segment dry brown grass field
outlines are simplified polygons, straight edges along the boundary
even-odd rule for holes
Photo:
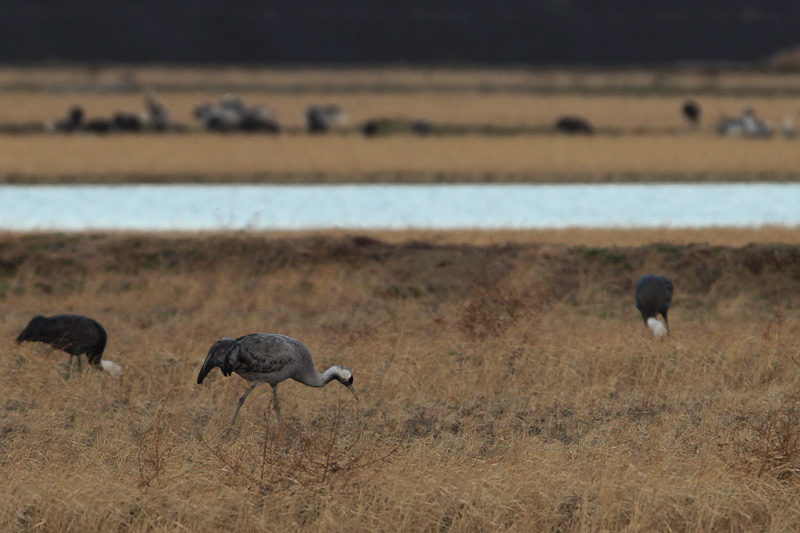
[[[773,229],[488,231],[323,232],[174,234],[0,234],[0,531],[790,531],[800,520],[800,313],[800,235],[794,227]],[[0,68],[0,124],[40,125],[80,102],[92,117],[143,109],[142,92],[151,86],[189,133],[103,136],[5,132],[0,140],[0,182],[127,182],[606,181],[798,179],[797,139],[720,139],[713,132],[714,121],[747,103],[772,122],[798,113],[798,74],[702,70],[597,72],[502,70],[356,70],[184,69],[152,68]],[[195,379],[209,346],[219,337],[270,331],[298,337],[310,347],[319,368],[341,363],[353,369],[359,403],[337,382],[318,390],[290,381],[279,386],[284,423],[277,424],[266,385],[251,394],[229,439],[223,436],[246,381],[214,371],[201,387]],[[66,354],[41,345],[13,341],[32,315],[64,312],[87,314],[103,322],[110,336],[105,356],[125,368],[120,379],[90,369],[66,379]],[[314,137],[299,132],[306,104],[339,103],[355,125],[371,117],[424,118],[451,131],[419,139],[402,134],[367,140],[354,132]],[[191,121],[192,106],[233,91],[250,103],[269,105],[290,132],[279,136],[206,134]],[[632,303],[633,284],[641,273],[664,272],[676,281],[669,339],[651,339]],[[593,138],[566,138],[548,132],[557,115],[583,114],[601,130]],[[690,94],[703,104],[704,122],[697,131],[685,126],[677,109]]]
[[[155,67],[136,69],[29,68],[0,70],[0,124],[37,128],[64,115],[69,106],[80,102],[90,117],[104,117],[118,111],[143,111],[142,91],[154,86],[175,120],[187,126],[190,133],[159,135],[96,135],[3,134],[0,146],[0,182],[277,182],[580,181],[797,180],[800,166],[796,139],[753,140],[718,137],[713,129],[720,116],[737,114],[745,103],[776,126],[783,116],[798,116],[797,74],[736,71],[574,71],[377,69],[373,70],[160,69]],[[190,112],[201,101],[216,101],[233,90],[248,103],[271,106],[288,132],[279,136],[204,134]],[[361,122],[377,117],[430,120],[443,133],[421,138],[402,134],[367,140],[354,130]],[[337,135],[311,136],[302,133],[304,107],[314,103],[338,103],[350,117],[350,128]],[[564,113],[586,116],[599,130],[593,138],[573,138],[552,134],[552,123]],[[683,99],[693,95],[703,105],[703,122],[697,130],[690,128],[678,112]]]
[[[0,392],[1,528],[7,531],[791,531],[800,520],[800,403],[798,238],[784,229],[754,231],[714,230],[687,232],[532,232],[507,238],[511,234],[410,232],[351,235],[179,234],[5,234],[0,237]],[[285,333],[305,341],[320,367],[340,363],[353,368],[359,403],[338,383],[316,390],[291,381],[280,386],[284,424],[276,424],[267,386],[249,396],[230,439],[222,438],[245,381],[214,372],[201,387],[194,382],[209,346],[220,337],[260,331]],[[99,319],[110,333],[106,357],[124,366],[120,379],[91,370],[64,379],[66,355],[38,344],[15,345],[14,339],[33,313],[79,312]],[[636,277],[651,270],[670,275],[676,286],[669,339],[656,342],[647,332],[631,300]],[[775,244],[743,244],[750,238]]]

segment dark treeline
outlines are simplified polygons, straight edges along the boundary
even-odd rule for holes
[[[519,65],[586,64],[612,65],[696,61],[753,61],[799,42],[800,3],[786,0],[665,0],[650,2],[639,0],[310,0],[295,2],[235,0],[4,0],[0,20],[0,62],[11,63],[48,61],[279,64],[515,64]]]

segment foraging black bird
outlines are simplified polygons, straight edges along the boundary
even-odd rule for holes
[[[682,104],[681,111],[683,115],[689,122],[693,126],[697,126],[699,123],[701,115],[701,109],[699,105],[696,101],[689,99],[691,100],[687,100]]]
[[[100,118],[95,118],[87,121],[83,126],[83,130],[90,132],[103,134],[108,133],[114,130],[114,124],[112,119]]]
[[[588,120],[582,117],[566,115],[558,118],[554,125],[554,129],[557,131],[570,134],[585,134],[589,135],[594,132],[594,128]]]
[[[347,368],[340,365],[333,366],[321,374],[315,369],[310,352],[301,341],[284,335],[259,333],[255,333],[236,338],[224,337],[212,345],[197,378],[197,383],[201,384],[210,371],[216,367],[220,368],[224,376],[228,376],[235,372],[252,384],[240,398],[228,431],[232,428],[246,398],[254,388],[263,383],[268,383],[272,386],[274,407],[279,423],[281,420],[277,392],[277,384],[290,378],[312,387],[322,387],[335,379],[348,388],[358,400],[353,385],[353,373]]]
[[[316,106],[309,106],[306,111],[306,123],[308,131],[312,133],[322,133],[327,132],[330,128],[330,123],[322,112],[320,108]]]
[[[418,135],[429,135],[433,133],[434,129],[433,124],[427,120],[421,119],[411,120],[410,128],[412,132]]]
[[[372,137],[378,135],[380,131],[380,124],[378,120],[368,120],[360,126],[361,133],[366,137]]]
[[[59,132],[74,132],[80,129],[82,126],[85,113],[83,107],[79,105],[73,105],[68,111],[67,116],[63,119],[56,122],[54,124],[50,123],[46,128]]]
[[[344,125],[347,121],[347,117],[343,110],[337,105],[333,104],[321,106],[314,105],[308,106],[305,113],[307,130],[311,133],[325,133],[337,126]]]
[[[635,304],[640,313],[645,324],[657,338],[669,332],[667,313],[671,304],[673,293],[673,283],[667,276],[648,274],[640,277],[635,286]],[[655,318],[659,312],[665,320],[663,325]]]
[[[274,117],[271,111],[261,107],[248,108],[241,116],[240,121],[240,128],[245,131],[261,131],[276,134],[280,132],[280,127],[277,121]]]
[[[117,112],[112,117],[112,129],[116,131],[134,132],[142,130],[143,126],[143,122],[140,116],[134,113],[122,112]]]
[[[121,374],[121,367],[115,363],[102,359],[102,355],[105,349],[107,341],[107,335],[105,329],[95,320],[87,316],[72,314],[59,314],[48,317],[41,315],[35,315],[16,339],[18,343],[27,341],[47,343],[54,348],[62,350],[70,354],[70,371],[72,366],[72,359],[77,357],[79,370],[81,366],[80,354],[86,354],[88,362],[97,369],[106,371],[112,374]]]

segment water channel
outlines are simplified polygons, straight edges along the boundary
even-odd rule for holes
[[[608,227],[678,227],[800,225],[800,183],[678,183],[670,184],[565,184],[331,185],[111,185],[0,186],[0,230],[187,230],[373,228],[391,229],[414,228],[441,229],[470,228],[496,229],[519,228]]]

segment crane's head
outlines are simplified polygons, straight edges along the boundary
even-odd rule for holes
[[[353,375],[351,370],[341,365],[337,365],[332,368],[334,378],[336,379],[350,390],[358,402],[358,397],[353,387]]]
[[[37,341],[41,336],[41,332],[47,323],[47,318],[42,315],[35,315],[30,321],[23,331],[19,335],[16,340],[17,344],[26,341]]]
[[[224,337],[213,344],[210,348],[204,363],[198,375],[197,383],[202,384],[204,379],[213,368],[220,367],[224,376],[229,376],[233,372],[231,360],[239,355],[240,347],[235,339],[228,337]]]

